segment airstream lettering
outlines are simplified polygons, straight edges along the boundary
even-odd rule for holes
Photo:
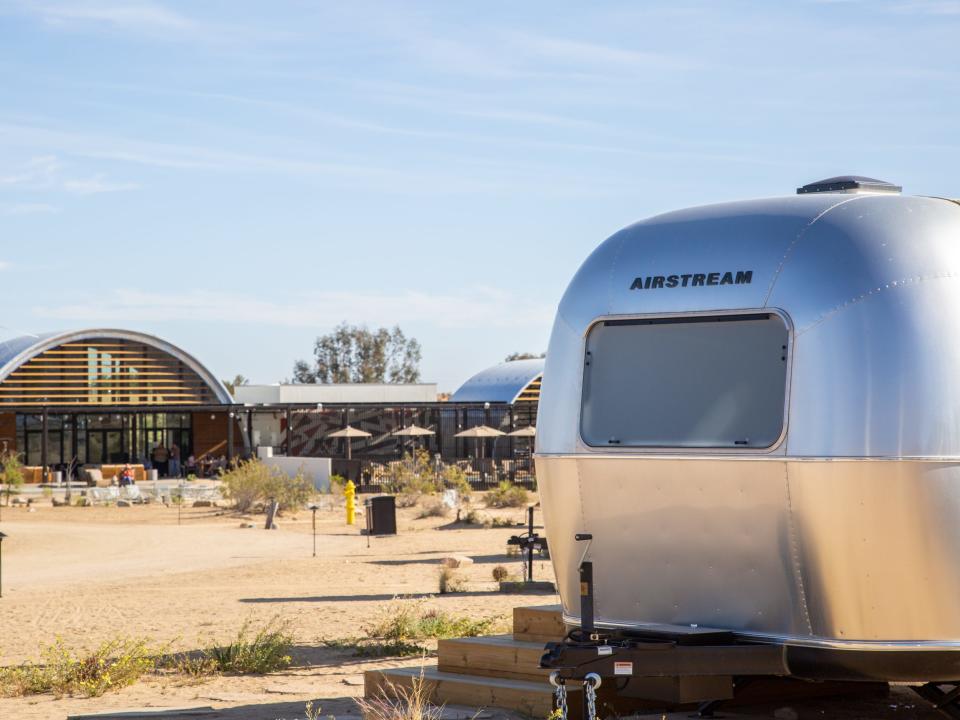
[[[753,272],[749,271],[722,272],[671,275],[639,276],[634,278],[630,286],[630,290],[686,287],[691,286],[696,287],[738,284],[751,284]]]
[[[548,350],[539,406],[536,461],[544,518],[566,623],[578,627],[585,616],[604,633],[637,633],[653,627],[708,627],[731,633],[740,641],[783,646],[791,674],[815,679],[960,680],[960,310],[960,203],[939,198],[904,196],[890,183],[845,176],[807,185],[796,195],[689,208],[649,218],[619,231],[596,248],[572,279],[559,305]],[[742,270],[635,276],[638,268],[732,267]],[[592,563],[589,606],[580,594],[581,563]],[[698,292],[650,293],[635,290],[695,287]]]

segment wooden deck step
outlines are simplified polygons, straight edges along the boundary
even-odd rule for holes
[[[514,608],[513,617],[513,636],[515,640],[530,642],[545,642],[562,640],[566,634],[567,630],[562,620],[562,613],[560,605],[548,605],[544,606],[520,607]]]
[[[511,635],[491,636],[440,640],[438,644],[438,668],[440,672],[499,678],[524,680],[538,682],[545,682],[549,671],[539,669],[539,662],[544,650],[544,643],[515,640]]]
[[[455,673],[445,673],[431,667],[422,669],[425,684],[431,702],[438,705],[452,704],[478,708],[492,707],[515,711],[534,718],[545,718],[552,712],[553,694],[549,683],[488,677],[476,677]],[[399,668],[380,671],[376,670],[366,671],[364,678],[364,693],[367,698],[382,697],[383,694],[392,695],[391,686],[409,689],[420,676],[421,668]],[[578,702],[579,691],[571,692],[571,703]]]

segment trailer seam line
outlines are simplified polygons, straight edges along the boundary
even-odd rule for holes
[[[801,229],[787,247],[781,260],[769,283],[767,292],[761,306],[766,308],[771,297],[775,285],[787,261],[795,246],[812,226],[828,213],[839,206],[864,197],[855,195],[829,206],[818,214],[806,225]]]
[[[858,296],[845,301],[826,311],[802,328],[796,331],[795,335],[798,336],[816,327],[842,311],[850,307],[889,290],[897,290],[909,285],[914,285],[935,280],[950,279],[956,278],[960,275],[954,271],[896,279],[867,291]]]
[[[789,531],[794,580],[800,595],[801,609],[810,636],[814,635],[810,618],[800,562],[794,517],[788,466],[784,462],[784,474],[786,493]]]

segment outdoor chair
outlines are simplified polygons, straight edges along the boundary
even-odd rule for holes
[[[143,503],[144,498],[139,487],[135,485],[127,485],[119,488],[119,498],[122,499],[137,503]]]

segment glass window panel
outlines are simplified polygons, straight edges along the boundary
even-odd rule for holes
[[[588,337],[582,399],[581,428],[584,441],[593,446],[759,448],[772,446],[781,434],[785,408],[787,327],[778,315],[761,315],[604,322],[594,326]]]

